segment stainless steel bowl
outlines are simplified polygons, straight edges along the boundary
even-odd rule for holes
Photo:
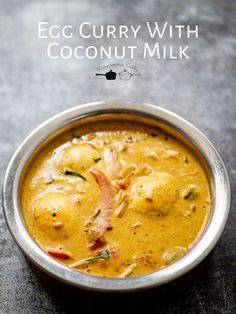
[[[41,269],[50,275],[68,284],[82,288],[100,291],[133,291],[157,286],[171,281],[187,272],[204,259],[217,243],[226,223],[230,207],[230,184],[224,164],[214,147],[202,133],[190,123],[168,110],[149,104],[140,104],[125,102],[98,102],[82,105],[65,111],[51,118],[39,126],[29,135],[18,149],[12,158],[7,169],[3,186],[3,202],[6,221],[13,237],[26,256]],[[80,123],[84,123],[93,119],[108,119],[115,115],[117,119],[136,120],[159,126],[185,141],[195,149],[201,158],[209,177],[212,196],[212,214],[204,231],[194,246],[184,257],[167,267],[149,274],[133,278],[117,279],[100,277],[84,274],[67,267],[56,261],[43,252],[30,236],[25,226],[21,213],[19,198],[21,181],[28,162],[43,145],[60,134]]]

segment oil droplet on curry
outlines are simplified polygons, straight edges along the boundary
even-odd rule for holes
[[[134,122],[105,121],[85,125],[60,136],[41,150],[32,163],[27,172],[22,185],[22,210],[25,222],[30,234],[39,246],[54,259],[81,272],[99,276],[123,278],[125,277],[142,275],[164,267],[177,260],[189,251],[201,234],[210,214],[211,198],[207,177],[198,158],[190,148],[161,129]]]

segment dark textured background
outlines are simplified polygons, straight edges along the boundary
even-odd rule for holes
[[[65,313],[69,311],[84,313],[107,313],[115,310],[121,313],[236,313],[235,300],[235,278],[236,158],[236,106],[235,102],[236,82],[236,2],[227,0],[135,1],[116,0],[90,1],[62,1],[58,0],[44,1],[34,1],[0,0],[0,174],[2,179],[10,157],[17,147],[29,132],[40,123],[54,114],[78,104],[97,100],[122,99],[153,103],[172,110],[187,119],[201,129],[212,141],[222,156],[228,169],[232,185],[233,204],[228,223],[221,239],[211,254],[195,269],[180,279],[166,286],[141,293],[125,295],[103,295],[73,290],[54,284],[36,271],[28,264],[8,232],[1,209],[0,219],[0,313]],[[139,56],[134,61],[142,75],[127,82],[117,81],[111,82],[93,76],[100,62],[96,60],[85,61],[69,60],[54,61],[47,58],[45,51],[48,41],[37,39],[37,23],[41,20],[46,20],[51,23],[67,24],[72,23],[76,25],[85,20],[98,24],[138,24],[146,21],[165,20],[174,24],[200,24],[200,39],[191,41],[191,60],[174,61],[142,60]],[[136,42],[139,46],[146,39],[144,34]],[[108,44],[106,40],[102,40],[98,43]],[[187,42],[183,39],[179,41],[184,45]],[[166,37],[164,43],[171,43]],[[72,44],[78,44],[75,38]]]

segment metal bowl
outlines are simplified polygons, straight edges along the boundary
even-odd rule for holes
[[[93,290],[118,292],[139,290],[156,286],[169,282],[189,271],[204,259],[217,243],[226,223],[230,208],[230,185],[226,169],[218,153],[206,137],[190,123],[168,110],[149,104],[140,104],[125,102],[99,102],[82,105],[65,111],[49,119],[38,127],[25,139],[12,158],[7,169],[3,186],[3,201],[5,218],[12,236],[27,257],[42,270],[65,283],[78,287]],[[46,143],[62,133],[75,126],[93,120],[109,119],[112,117],[118,119],[135,120],[158,126],[173,134],[192,147],[200,157],[204,166],[210,182],[212,199],[212,211],[211,216],[201,236],[187,254],[177,261],[163,269],[144,275],[132,278],[119,279],[111,278],[105,278],[84,274],[67,267],[48,256],[33,240],[27,230],[21,212],[19,199],[22,178],[30,161]]]

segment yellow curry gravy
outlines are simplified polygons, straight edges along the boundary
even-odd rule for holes
[[[104,121],[85,125],[60,136],[41,150],[30,166],[23,181],[21,199],[23,216],[29,232],[38,245],[53,258],[79,271],[99,276],[116,277],[138,276],[164,267],[186,254],[202,232],[210,214],[210,190],[207,178],[198,158],[187,146],[161,129],[134,122]]]

